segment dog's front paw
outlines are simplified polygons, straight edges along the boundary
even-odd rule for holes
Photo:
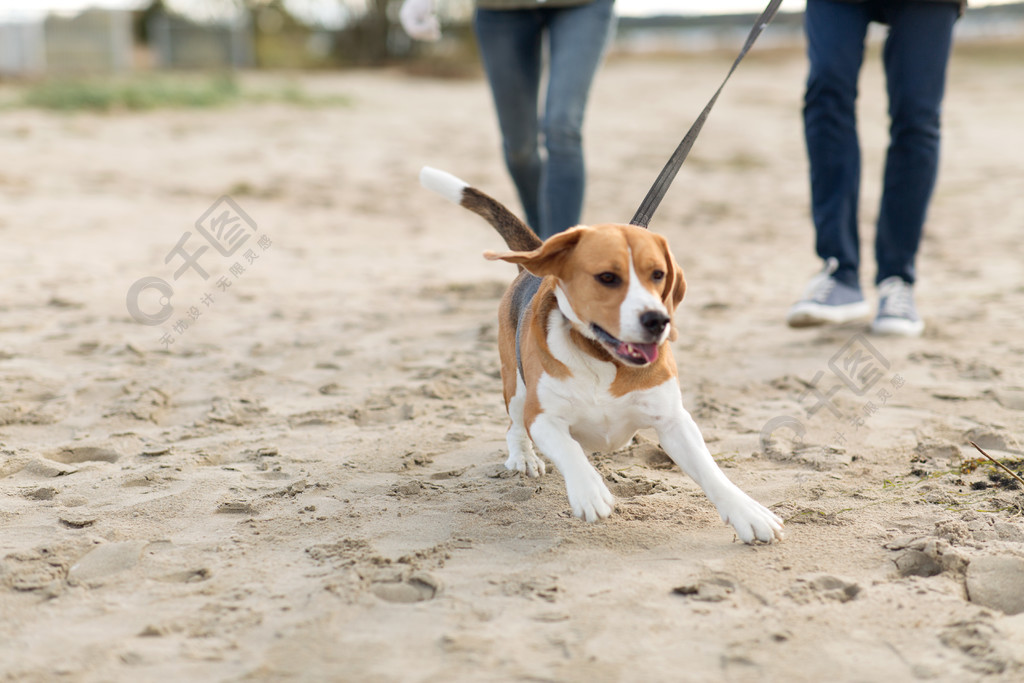
[[[544,462],[535,453],[531,448],[511,450],[505,464],[507,470],[520,472],[531,478],[537,478],[543,476],[546,472],[546,468]]]
[[[593,471],[591,476],[584,476],[580,482],[567,483],[567,491],[570,505],[575,516],[589,522],[594,522],[607,517],[612,513],[615,501],[614,497],[610,492],[597,472]]]
[[[780,518],[764,506],[737,489],[729,495],[728,499],[718,504],[718,509],[723,520],[732,526],[738,536],[744,543],[751,544],[757,541],[768,543],[783,539],[783,523]]]

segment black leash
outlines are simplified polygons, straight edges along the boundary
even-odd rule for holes
[[[782,0],[770,0],[769,4],[757,20],[740,52],[722,83],[674,152],[646,196],[629,224],[646,228],[697,138],[712,108],[730,77],[760,35],[776,14]]]

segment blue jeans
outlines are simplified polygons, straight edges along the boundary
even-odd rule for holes
[[[877,0],[855,3],[826,0],[807,0],[805,26],[810,67],[804,102],[804,126],[810,169],[812,211],[818,256],[838,259],[837,280],[858,287],[859,252],[858,209],[861,163],[855,112],[858,76],[863,61],[865,37],[869,23],[878,20],[890,26],[882,53],[889,101],[890,130],[875,243],[877,267],[876,283],[895,275],[912,284],[915,280],[915,260],[938,171],[940,140],[940,114],[954,23],[959,13],[956,2]]]
[[[543,239],[578,224],[582,210],[585,182],[581,129],[590,88],[614,26],[613,0],[594,0],[584,5],[516,10],[476,10],[474,25],[483,64],[492,92],[502,137],[505,161],[524,208],[527,222]],[[539,103],[545,36],[549,50],[549,76],[542,118]]]

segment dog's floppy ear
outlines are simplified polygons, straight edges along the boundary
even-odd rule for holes
[[[662,296],[662,300],[670,314],[674,316],[675,311],[683,299],[686,291],[686,283],[683,271],[673,255],[665,238],[658,235],[660,245],[664,252],[666,263],[665,287]],[[672,324],[668,341],[674,341],[678,335],[676,326]]]
[[[491,251],[484,252],[485,259],[493,260],[501,260],[520,265],[533,274],[540,277],[551,275],[560,277],[568,258],[588,228],[580,226],[555,235],[546,240],[539,248],[531,251],[514,251],[498,253]]]
[[[671,288],[667,286],[663,297],[668,308],[673,311],[679,306],[685,295],[686,287],[685,277],[682,269],[669,250],[668,255],[668,260],[672,270],[672,283]]]

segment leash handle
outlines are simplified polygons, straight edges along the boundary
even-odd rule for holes
[[[747,38],[745,43],[720,86],[686,134],[662,170],[629,224],[646,228],[691,149],[716,101],[732,74],[760,35],[777,13],[782,0],[770,0],[769,4],[757,20]]]

